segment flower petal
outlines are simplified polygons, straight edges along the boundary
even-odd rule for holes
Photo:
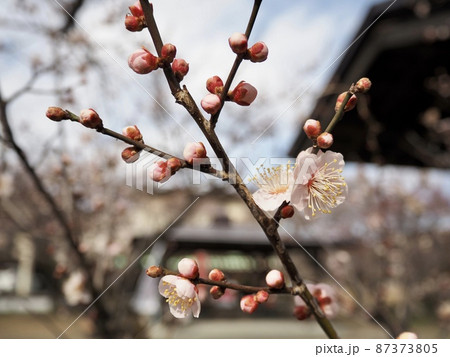
[[[308,203],[308,189],[307,185],[295,185],[293,190],[292,191],[290,199],[291,204],[298,210],[301,212],[307,207]]]
[[[184,278],[180,278],[176,283],[177,295],[181,298],[183,299],[188,298],[194,298],[196,295],[195,289],[195,285],[189,281],[190,280]]]
[[[270,212],[276,210],[285,200],[289,202],[290,196],[290,192],[288,191],[284,193],[280,194],[272,194],[262,189],[260,189],[253,194],[253,198],[259,207],[265,211]]]
[[[199,299],[197,295],[194,303],[191,308],[192,309],[192,313],[195,318],[198,318],[201,310],[201,304]]]
[[[297,157],[296,162],[296,166],[294,172],[294,185],[306,185],[311,178],[318,169],[319,165],[317,155],[310,153],[310,149],[301,152]]]
[[[158,286],[159,293],[163,296],[166,297],[168,296],[168,290],[170,290],[170,285],[175,286],[176,282],[179,277],[172,275],[167,275],[162,278],[161,279]]]
[[[332,208],[334,208],[340,204],[345,200],[348,190],[343,177],[340,175],[345,164],[342,154],[334,152],[329,150],[325,152],[318,150],[317,155],[312,153],[312,148],[299,153],[296,160],[296,167],[294,171],[295,182],[291,197],[291,203],[297,210],[301,211],[307,220],[317,217],[317,213],[330,213]]]
[[[186,318],[188,314],[189,310],[182,310],[179,305],[169,305],[170,313],[176,318]]]

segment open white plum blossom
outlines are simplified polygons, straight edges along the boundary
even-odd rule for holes
[[[253,194],[253,198],[260,208],[267,212],[272,212],[278,209],[284,201],[290,201],[292,190],[294,183],[293,165],[289,164],[279,166],[275,168],[267,168],[257,169],[258,174],[250,180],[260,188]]]
[[[327,213],[331,213],[331,209],[343,203],[346,197],[348,189],[343,176],[341,174],[345,163],[342,154],[331,151],[322,152],[320,149],[317,154],[312,153],[312,147],[304,151],[300,152],[296,160],[296,164],[294,172],[294,178],[295,182],[290,199],[292,205],[297,209],[303,213],[304,217],[308,220],[316,216],[318,212]]]
[[[170,311],[173,316],[177,318],[186,318],[192,310],[192,315],[197,318],[199,317],[201,306],[198,295],[196,286],[189,280],[185,278],[173,275],[166,275],[160,280],[159,287],[159,291],[166,299],[166,301],[169,305]]]

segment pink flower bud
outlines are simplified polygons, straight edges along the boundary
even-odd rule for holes
[[[149,176],[153,181],[162,183],[167,181],[170,177],[171,175],[171,171],[167,164],[167,161],[160,160],[151,166]]]
[[[262,62],[266,60],[268,56],[268,49],[267,45],[263,42],[257,42],[249,49],[248,50],[248,55],[251,62]]]
[[[121,156],[123,160],[127,163],[132,163],[138,160],[140,155],[140,150],[133,146],[132,147],[128,147],[123,150]]]
[[[346,112],[352,110],[356,105],[357,101],[357,97],[354,95],[352,95],[347,103],[344,108],[344,112]],[[336,101],[335,111],[338,111],[347,93],[348,92],[342,92],[338,97]]]
[[[145,49],[139,49],[134,52],[129,56],[128,60],[128,64],[130,68],[134,71],[139,74],[146,74],[151,72],[159,67],[159,59],[153,55]]]
[[[245,34],[239,33],[235,32],[237,33],[232,34],[228,41],[231,48],[234,53],[239,54],[246,52],[247,48],[247,38]]]
[[[94,128],[101,127],[102,125],[102,121],[97,112],[94,110],[90,108],[91,109],[86,109],[81,111],[80,116],[80,123],[85,126],[89,128]]]
[[[357,92],[364,93],[368,92],[370,89],[372,84],[369,78],[363,77],[355,84],[355,88]]]
[[[46,116],[50,119],[54,121],[61,121],[68,118],[68,115],[66,111],[59,107],[48,107],[48,108],[46,112]]]
[[[184,258],[178,262],[178,270],[182,276],[183,276],[189,279],[194,279],[198,277],[199,271],[197,262],[195,260],[188,258]]]
[[[128,31],[134,32],[138,32],[142,30],[142,29],[146,27],[146,25],[144,17],[139,17],[128,15],[126,15],[125,20],[125,26]]]
[[[176,55],[176,48],[173,44],[167,43],[168,44],[164,44],[161,50],[161,56],[167,63],[171,63],[174,59]]]
[[[131,139],[136,141],[140,141],[143,140],[143,136],[135,124],[134,126],[130,126],[126,127],[122,130],[123,135]]]
[[[301,306],[295,306],[294,309],[293,313],[295,317],[299,320],[304,320],[310,317],[311,315],[311,311],[308,306],[304,305],[299,305]]]
[[[215,94],[208,94],[202,99],[201,104],[202,108],[209,114],[213,114],[217,113],[221,106],[221,102],[219,96]]]
[[[188,143],[185,147],[184,151],[183,152],[183,156],[187,163],[192,165],[194,159],[204,158],[208,157],[206,155],[206,150],[202,142],[194,142],[192,143]]]
[[[219,94],[222,92],[223,86],[224,85],[223,82],[220,77],[216,76],[212,76],[214,77],[209,78],[206,83],[206,87],[209,92],[213,94]]]
[[[189,70],[189,64],[183,59],[174,59],[173,63],[172,64],[172,69],[178,81],[181,81],[188,72]]]
[[[257,91],[255,87],[254,87],[250,84],[244,81],[241,81],[229,95],[230,99],[231,100],[239,105],[246,106],[250,105],[255,99],[257,95]]]
[[[223,272],[221,270],[214,268],[214,269],[210,271],[208,276],[210,280],[217,281],[221,281],[225,280],[225,276]]]
[[[283,207],[280,212],[281,218],[285,219],[290,218],[294,215],[294,210],[293,206],[289,205]]]
[[[129,9],[132,15],[137,17],[144,16],[144,14],[143,10],[139,1],[136,1],[133,5],[129,7]]]
[[[173,174],[178,171],[181,167],[181,163],[179,159],[177,158],[170,158],[167,162],[167,164],[171,171],[171,174]]]
[[[225,292],[223,288],[218,286],[212,286],[210,289],[210,293],[213,299],[217,299],[216,300],[223,296]]]
[[[269,296],[269,294],[268,292],[264,290],[261,290],[256,293],[255,298],[256,302],[260,304],[264,303],[268,300]]]
[[[277,270],[271,270],[266,276],[266,282],[269,287],[277,289],[280,289],[284,287],[284,277],[283,273]]]
[[[332,134],[327,132],[324,132],[318,136],[317,139],[317,145],[322,149],[328,149],[333,143],[333,136]]]
[[[151,266],[147,269],[146,274],[149,276],[153,278],[157,278],[161,276],[163,272],[162,268],[158,266]]]
[[[314,119],[307,119],[303,127],[303,129],[308,138],[313,139],[317,138],[317,136],[319,136],[321,132],[321,125],[319,121]]]
[[[418,335],[413,332],[408,332],[407,331],[400,333],[400,335],[396,338],[399,339],[418,339]]]
[[[257,309],[258,305],[258,304],[255,300],[255,296],[253,295],[246,295],[241,298],[240,305],[241,310],[244,312],[251,314]]]

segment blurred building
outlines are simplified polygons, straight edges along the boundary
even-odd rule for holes
[[[350,84],[362,77],[369,77],[372,81],[372,88],[368,94],[359,96],[358,109],[347,113],[334,131],[335,143],[332,150],[342,153],[347,160],[361,162],[446,168],[450,166],[450,1],[440,0],[398,0],[393,5],[391,1],[382,2],[372,8],[356,33],[352,44],[334,73],[312,112],[310,117],[320,120],[325,128],[333,116],[336,96],[349,88]],[[310,142],[301,130],[290,151],[291,156],[308,147]]]

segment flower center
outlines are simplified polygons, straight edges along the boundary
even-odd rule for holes
[[[257,185],[261,189],[266,191],[271,194],[279,194],[284,193],[290,188],[289,181],[289,176],[293,169],[293,165],[289,164],[279,166],[274,168],[263,168],[262,166],[257,169],[258,174],[249,180]]]
[[[308,206],[312,211],[312,216],[315,216],[317,211],[324,213],[331,213],[330,208],[335,208],[338,204],[337,199],[343,194],[346,184],[342,175],[341,176],[342,170],[331,166],[326,162],[310,179],[307,184],[309,193],[308,202]],[[335,158],[333,162],[334,163],[338,162]]]
[[[181,298],[178,294],[175,285],[171,284],[167,282],[163,281],[163,285],[169,285],[167,286],[169,287],[164,290],[164,296],[166,296],[166,302],[171,306],[179,308],[182,312],[186,312],[189,310],[196,300],[196,297],[190,298]]]

